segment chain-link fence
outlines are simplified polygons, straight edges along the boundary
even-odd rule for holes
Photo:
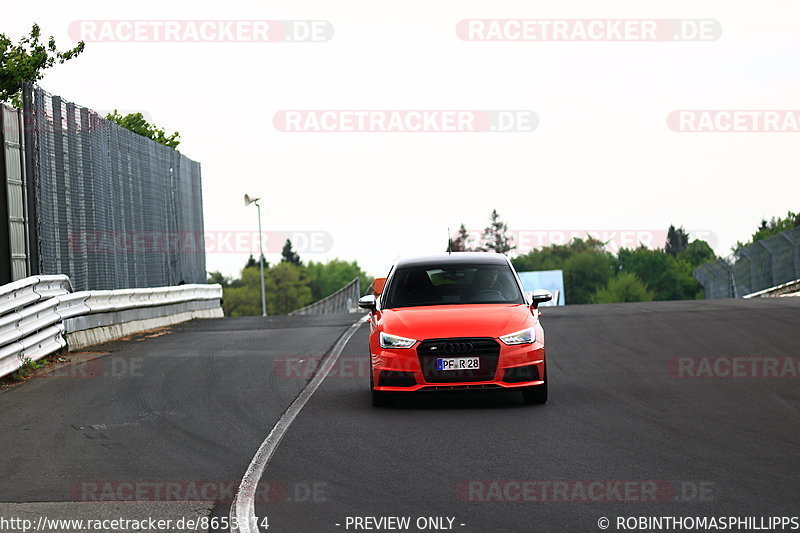
[[[360,279],[357,277],[342,288],[330,295],[324,298],[288,314],[293,315],[326,314],[358,312],[358,300],[360,296]]]
[[[29,206],[31,225],[31,273],[69,275],[76,290],[149,287],[206,282],[200,165],[176,151],[107,121],[93,111],[49,94],[37,87],[27,86],[24,92],[27,164],[34,200]]]
[[[706,298],[710,299],[725,298],[737,298],[778,285],[800,279],[800,226],[769,238],[738,249],[733,256],[703,265],[694,271],[694,276],[704,287]]]

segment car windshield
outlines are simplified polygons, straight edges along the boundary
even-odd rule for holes
[[[469,304],[526,303],[509,266],[500,265],[465,265],[427,266],[398,268],[392,278],[384,304],[384,308],[438,305]]]

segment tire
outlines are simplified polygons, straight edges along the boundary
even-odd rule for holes
[[[548,399],[548,386],[546,369],[546,365],[543,374],[544,372],[544,383],[540,385],[526,388],[522,390],[522,398],[524,403],[529,404],[545,404]]]
[[[524,389],[522,392],[522,398],[524,403],[529,404],[546,404],[548,397],[547,383],[545,382],[544,384]]]
[[[381,391],[376,391],[374,387],[374,381],[373,374],[370,368],[370,383],[371,403],[373,407],[383,407],[388,405],[392,402],[389,393]]]

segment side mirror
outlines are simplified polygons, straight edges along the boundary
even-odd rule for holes
[[[360,298],[358,302],[358,306],[363,309],[370,311],[375,311],[377,306],[376,297],[371,294],[370,295],[366,295]]]
[[[529,298],[532,307],[537,308],[542,303],[550,301],[552,298],[552,294],[548,291],[544,289],[537,289],[528,293]]]

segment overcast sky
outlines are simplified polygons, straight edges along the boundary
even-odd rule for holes
[[[83,56],[49,72],[41,84],[44,89],[91,108],[141,111],[161,126],[182,132],[181,152],[202,163],[205,224],[207,232],[255,232],[256,209],[243,207],[243,193],[262,197],[264,230],[305,232],[318,242],[316,249],[299,249],[303,260],[356,259],[370,274],[382,275],[397,256],[443,252],[448,227],[482,228],[494,207],[517,232],[585,230],[664,231],[671,224],[711,233],[716,252],[727,255],[734,241],[747,239],[762,218],[798,210],[798,133],[682,133],[671,130],[666,119],[673,110],[800,110],[798,4],[791,0],[742,5],[728,1],[614,2],[469,1],[344,2],[171,2],[143,0],[132,3],[39,1],[4,10],[1,31],[18,38],[35,21],[64,48],[73,45],[69,24],[82,20],[318,20],[334,34],[321,42],[88,42]],[[722,31],[718,39],[682,42],[528,41],[485,42],[463,40],[455,27],[463,19],[700,19],[717,21]],[[274,127],[275,114],[285,110],[520,110],[534,113],[539,125],[509,133],[282,132]],[[235,274],[249,255],[242,247],[208,254],[206,268]]]

